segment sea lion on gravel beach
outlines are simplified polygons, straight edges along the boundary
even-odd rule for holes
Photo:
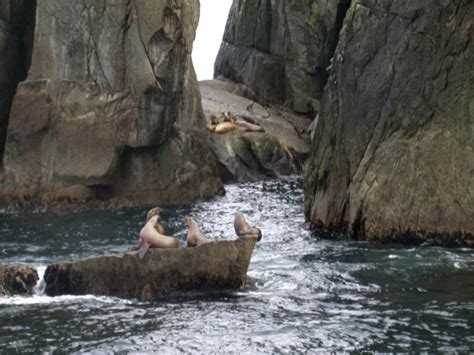
[[[251,235],[256,236],[259,238],[256,240],[260,241],[262,237],[262,233],[260,229],[258,228],[252,227],[248,224],[243,215],[243,214],[237,212],[235,213],[234,214],[234,227],[236,234],[240,237],[246,235]]]
[[[187,246],[190,247],[194,247],[199,246],[208,242],[210,241],[201,233],[201,232],[197,224],[192,218],[188,217],[186,217],[184,221],[185,226],[188,228],[187,239]]]
[[[139,236],[139,249],[138,254],[140,261],[144,257],[149,248],[179,248],[179,242],[175,238],[169,237],[164,235],[164,229],[158,221],[160,211],[159,207],[151,210],[147,214],[147,221],[145,225],[141,230]]]

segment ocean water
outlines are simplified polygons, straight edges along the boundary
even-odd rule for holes
[[[41,293],[41,284],[33,297],[0,297],[0,353],[31,352],[58,352],[127,353],[132,352],[187,353],[282,353],[327,351],[474,352],[474,251],[469,249],[448,249],[429,247],[406,248],[398,246],[382,246],[359,242],[327,240],[309,230],[304,220],[302,182],[298,176],[265,182],[226,185],[227,195],[188,206],[169,207],[162,213],[162,221],[167,233],[175,236],[185,245],[184,217],[192,216],[210,240],[234,239],[233,212],[239,211],[245,214],[250,222],[263,230],[263,240],[257,244],[249,269],[249,275],[258,280],[256,289],[192,299],[172,299],[164,301],[144,302],[107,297],[85,296],[48,297]],[[0,213],[0,260],[7,263],[35,266],[41,274],[49,263],[130,250],[137,245],[138,233],[144,221],[146,208],[68,212],[37,212],[26,214]]]

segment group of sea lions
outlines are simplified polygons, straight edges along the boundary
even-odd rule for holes
[[[165,231],[159,220],[159,216],[161,212],[161,208],[157,207],[148,211],[146,218],[146,222],[139,235],[139,245],[138,254],[140,261],[144,257],[149,248],[179,248],[179,243],[177,239],[165,235]],[[205,244],[209,241],[200,230],[196,222],[191,217],[186,217],[184,223],[188,231],[187,234],[187,247],[196,247]],[[263,235],[259,228],[251,227],[245,219],[244,215],[238,212],[234,214],[234,228],[235,232],[239,238],[246,235],[258,236],[258,242]]]
[[[219,118],[214,115],[211,116],[211,124],[207,126],[208,130],[211,132],[221,134],[233,131],[263,132],[265,132],[263,128],[255,122],[249,122],[250,117],[243,115],[239,115],[239,116],[229,111],[220,116],[223,117],[223,122],[220,122],[220,118]]]

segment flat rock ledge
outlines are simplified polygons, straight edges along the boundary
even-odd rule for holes
[[[252,236],[246,236],[232,241],[214,241],[195,248],[163,249],[150,249],[143,259],[139,260],[137,252],[133,252],[89,258],[73,262],[63,262],[50,265],[45,272],[46,294],[50,296],[95,294],[147,301],[170,297],[191,295],[203,292],[210,292],[242,289],[247,279],[247,271],[257,238]]]
[[[32,295],[35,286],[38,280],[38,275],[35,269],[30,267],[12,266],[5,264],[0,263],[0,295],[5,295],[9,296],[18,295]]]
[[[300,173],[304,164],[310,153],[310,136],[309,127],[311,120],[307,116],[299,115],[290,110],[275,106],[263,106],[247,98],[242,85],[228,81],[212,80],[199,82],[204,112],[209,125],[213,116],[220,117],[225,112],[231,111],[240,119],[261,126],[265,132],[251,132],[235,131],[222,134],[208,132],[211,149],[216,157],[220,177],[225,182],[237,181],[242,182],[257,181]]]

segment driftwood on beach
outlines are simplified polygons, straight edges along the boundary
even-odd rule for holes
[[[45,272],[46,294],[51,296],[64,295],[78,295],[89,294],[113,296],[125,298],[134,298],[146,301],[172,296],[178,296],[200,292],[243,289],[247,278],[247,271],[257,238],[252,236],[246,236],[233,241],[214,241],[195,248],[165,249],[150,249],[143,259],[139,260],[137,252],[128,252],[120,254],[94,257],[72,262],[63,262],[50,265]]]

